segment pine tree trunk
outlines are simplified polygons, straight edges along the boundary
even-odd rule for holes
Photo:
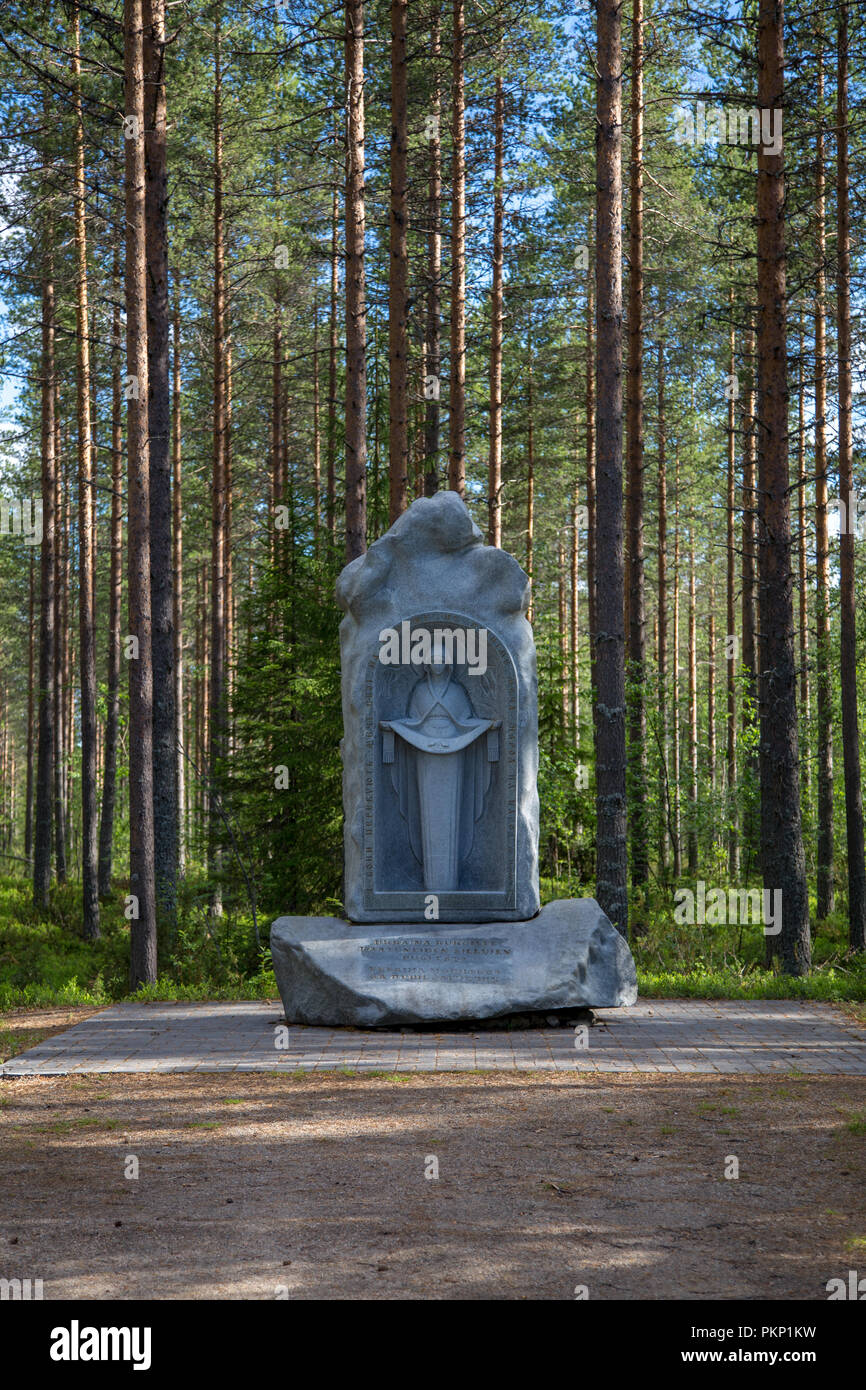
[[[211,912],[215,917],[222,913],[221,887],[217,881],[221,868],[219,811],[220,797],[219,787],[226,750],[226,639],[226,525],[227,503],[227,328],[223,175],[222,85],[222,48],[221,11],[218,7],[214,37],[214,61],[215,67],[213,113],[214,191],[213,253],[214,257],[213,362],[213,463],[211,537],[210,669],[208,706],[209,868],[213,882],[211,886]]]
[[[43,255],[41,299],[41,460],[42,542],[40,552],[40,602],[39,681],[37,708],[38,729],[33,873],[34,903],[37,910],[49,907],[52,843],[52,818],[56,727],[54,715],[55,610],[56,488],[55,425],[55,366],[54,353],[55,313],[53,270],[52,229],[46,231]]]
[[[782,929],[778,938],[766,937],[779,952],[785,973],[797,976],[808,972],[811,954],[805,862],[800,821],[798,737],[792,587],[788,449],[788,396],[786,350],[786,268],[784,155],[761,145],[758,150],[758,358],[760,411],[758,500],[759,622],[761,637],[759,701],[761,734],[761,851],[764,888],[782,891]],[[784,68],[783,18],[780,0],[758,0],[758,109],[774,112],[783,108]]]
[[[697,806],[698,802],[697,678],[696,595],[695,550],[693,525],[689,527],[689,598],[688,621],[688,710],[689,808],[687,842],[688,852],[688,872],[693,879],[697,874],[698,862]]]
[[[390,12],[391,34],[390,192],[389,327],[389,520],[392,525],[408,506],[408,322],[407,299],[408,275],[408,201],[407,168],[408,118],[407,97],[407,0],[391,0]]]
[[[672,656],[673,660],[672,681],[672,756],[673,790],[672,825],[673,879],[678,881],[682,873],[680,766],[680,711],[679,688],[680,620],[680,565],[679,486],[680,479],[679,458],[679,445],[677,444],[675,454],[674,507],[673,607]]]
[[[838,417],[840,498],[846,523],[840,536],[841,691],[848,872],[849,942],[854,951],[866,950],[866,862],[858,720],[855,567],[855,494],[853,480],[851,301],[851,262],[848,100],[848,0],[839,0],[837,56],[837,268]]]
[[[96,673],[95,664],[95,616],[93,598],[94,456],[91,426],[91,388],[87,255],[85,212],[84,138],[80,56],[80,3],[76,0],[73,9],[73,45],[72,66],[75,113],[74,233],[76,264],[77,406],[78,450],[79,615],[81,713],[80,720],[81,754],[82,860],[82,931],[85,939],[96,940],[99,936]]]
[[[501,547],[502,506],[501,501],[502,473],[502,410],[503,295],[504,247],[504,90],[501,66],[496,75],[494,106],[494,191],[493,254],[491,300],[490,391],[488,482],[488,544]],[[498,62],[502,62],[501,47]]]
[[[110,897],[113,861],[113,846],[117,788],[117,757],[119,733],[119,708],[121,640],[123,524],[122,354],[119,245],[115,250],[113,277],[112,358],[112,412],[111,423],[112,455],[112,487],[110,533],[109,613],[107,641],[107,685],[102,798],[99,843],[99,891],[101,899]]]
[[[742,524],[742,665],[745,678],[742,712],[742,727],[744,739],[750,741],[757,722],[757,588],[756,579],[757,529],[755,388],[755,339],[751,329],[746,336],[745,353],[748,375],[743,424],[744,444],[742,496],[743,515]],[[746,877],[751,877],[758,852],[759,830],[755,797],[759,782],[758,754],[750,750],[747,757],[746,803],[743,809],[742,843],[745,859],[744,870]]]
[[[799,693],[802,740],[808,748],[810,716],[808,617],[807,521],[805,448],[806,438],[805,341],[804,317],[801,309],[799,331],[798,401],[798,434],[797,457],[798,486],[798,559],[799,635]],[[811,779],[811,760],[809,756],[803,759],[801,767],[802,790],[807,798]]]
[[[145,125],[149,396],[148,408],[150,479],[152,645],[153,677],[153,768],[156,883],[158,911],[167,923],[173,922],[176,911],[178,838],[177,752],[176,748],[172,577],[172,542],[170,372],[167,231],[166,99],[165,82],[165,0],[144,0]]]
[[[815,283],[815,403],[816,629],[817,769],[817,876],[816,915],[819,922],[825,920],[835,907],[834,866],[833,722],[832,665],[830,643],[830,592],[828,514],[828,466],[826,436],[827,397],[826,386],[825,262],[826,256],[824,141],[824,80],[823,47],[819,30],[819,46],[817,86],[819,115],[816,143],[815,237],[817,261]]]
[[[433,496],[439,487],[441,352],[441,136],[440,128],[441,102],[439,63],[441,49],[439,0],[435,0],[431,21],[431,63],[433,71],[432,103],[428,138],[430,165],[428,199],[428,230],[426,330],[425,423],[425,468],[424,491],[426,496]]]
[[[580,527],[579,523],[580,495],[579,479],[576,475],[573,489],[571,515],[570,586],[570,627],[569,642],[571,657],[569,673],[571,734],[576,747],[579,743],[580,727],[579,664],[579,543]]]
[[[630,115],[631,119],[629,238],[628,362],[627,441],[627,593],[629,677],[628,745],[629,765],[629,820],[632,886],[640,890],[649,877],[646,793],[645,629],[646,625],[644,574],[644,428],[643,371],[644,324],[643,227],[643,27],[644,23],[643,0],[633,0]],[[633,932],[639,930],[640,922],[635,918],[632,925]]]
[[[178,878],[183,877],[185,871],[186,849],[185,843],[186,829],[185,809],[186,797],[186,747],[184,729],[184,668],[183,597],[183,493],[182,460],[181,370],[180,359],[180,314],[176,307],[173,320],[172,450],[173,492],[172,570],[173,574],[173,627],[174,650],[176,780],[178,820]]]
[[[465,39],[465,0],[453,0],[452,65],[452,198],[449,402],[449,488],[463,496],[465,492],[465,383],[466,368],[465,351],[466,277],[465,248],[466,189],[464,63]]]
[[[346,563],[350,562],[366,551],[366,427],[367,405],[366,354],[365,195],[364,17],[364,0],[346,0],[347,147],[346,216]]]
[[[535,489],[534,420],[534,379],[532,363],[532,331],[530,326],[528,337],[528,359],[527,434],[527,481],[526,504],[526,572],[530,586],[530,601],[527,613],[527,621],[533,622],[534,604],[532,589],[534,570]]]
[[[337,356],[338,342],[337,319],[338,275],[338,193],[336,185],[333,190],[332,205],[330,268],[329,364],[328,379],[326,518],[331,547],[336,547],[336,419],[337,397]]]
[[[597,900],[622,935],[628,934],[626,823],[625,650],[623,602],[622,337],[622,173],[621,169],[622,69],[621,8],[616,0],[597,0],[597,105],[596,109],[597,249],[596,265],[597,317],[598,447],[596,498],[597,614],[597,691],[595,710],[597,737],[596,795],[597,825]]]
[[[35,645],[35,550],[31,547],[29,565],[28,634],[28,693],[27,716],[27,757],[26,780],[25,822],[25,858],[31,864],[33,847],[34,773],[34,701]]]
[[[585,405],[586,431],[587,553],[586,563],[587,585],[587,623],[590,669],[590,709],[594,710],[596,685],[596,643],[597,633],[596,610],[597,591],[596,582],[596,407],[595,403],[596,385],[595,340],[595,301],[591,280],[587,285],[586,312]],[[593,743],[595,748],[597,730],[594,715],[592,721]]]
[[[313,480],[314,502],[314,552],[316,560],[320,557],[322,512],[321,499],[321,445],[320,422],[319,345],[319,303],[316,295],[313,306]]]
[[[658,844],[659,872],[664,881],[667,874],[667,852],[670,811],[670,800],[668,772],[667,655],[667,525],[666,426],[664,378],[664,346],[659,342],[657,374],[658,445],[657,506],[658,515],[657,550],[657,608],[656,653],[658,686],[659,772],[659,784],[660,826]]]
[[[71,696],[69,673],[69,614],[68,610],[69,588],[69,520],[68,495],[65,485],[63,455],[61,446],[59,384],[55,377],[55,513],[59,522],[55,552],[55,591],[57,595],[58,620],[55,625],[54,676],[54,721],[56,733],[56,749],[54,763],[54,818],[55,870],[57,882],[63,885],[67,880],[67,776],[69,748],[67,714]]]
[[[130,891],[133,914],[131,922],[131,983],[133,989],[157,979],[157,952],[153,780],[153,683],[151,641],[150,539],[150,481],[148,427],[147,273],[143,23],[142,0],[124,0],[125,112],[134,118],[134,129],[125,140],[126,298],[127,375],[131,380],[127,417],[128,501],[128,571],[129,633],[138,639],[138,658],[129,660],[129,757]]]
[[[731,286],[728,303],[731,320],[729,335],[729,375],[732,388],[729,393],[727,424],[726,550],[726,811],[728,826],[728,874],[733,880],[739,875],[739,848],[737,814],[737,740],[736,707],[737,648],[736,637],[736,569],[735,522],[736,436],[735,394],[732,387],[735,380],[735,359],[734,294]]]

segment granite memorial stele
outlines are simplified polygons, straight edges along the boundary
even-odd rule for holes
[[[637,996],[635,967],[627,944],[593,899],[558,900],[540,908],[538,879],[537,684],[534,640],[528,620],[529,580],[512,556],[486,545],[459,495],[445,491],[413,503],[384,536],[342,571],[336,589],[340,608],[343,725],[344,889],[346,919],[282,917],[273,922],[269,944],[288,1022],[369,1027],[505,1017],[517,1013],[633,1004]]]

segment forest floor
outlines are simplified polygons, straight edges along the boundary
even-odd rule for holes
[[[348,1075],[332,1073],[8,1077],[0,1086],[0,1153],[4,1194],[0,1219],[0,1278],[43,1278],[45,1298],[572,1299],[581,1285],[592,1299],[827,1299],[826,1284],[866,1259],[866,1197],[862,1183],[866,1122],[866,1078],[787,1075],[779,1077],[506,1073]],[[733,1156],[739,1162],[739,1178],[725,1178]]]

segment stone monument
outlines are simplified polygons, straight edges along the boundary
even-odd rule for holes
[[[414,502],[383,537],[339,575],[336,597],[345,614],[341,627],[345,911],[349,920],[282,917],[271,926],[271,951],[288,1021],[365,1026],[497,1017],[516,1012],[632,1004],[637,996],[634,965],[627,944],[593,900],[559,900],[538,911],[537,683],[533,632],[526,618],[530,583],[513,556],[485,544],[458,494],[442,492]]]

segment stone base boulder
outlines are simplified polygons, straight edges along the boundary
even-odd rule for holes
[[[358,926],[336,918],[280,917],[271,926],[270,943],[275,973],[287,1021],[309,1025],[375,1027],[467,1019],[494,1019],[516,1013],[576,1008],[629,1006],[637,1000],[636,970],[628,945],[593,899],[570,899],[548,903],[533,920],[479,925],[428,924]]]

